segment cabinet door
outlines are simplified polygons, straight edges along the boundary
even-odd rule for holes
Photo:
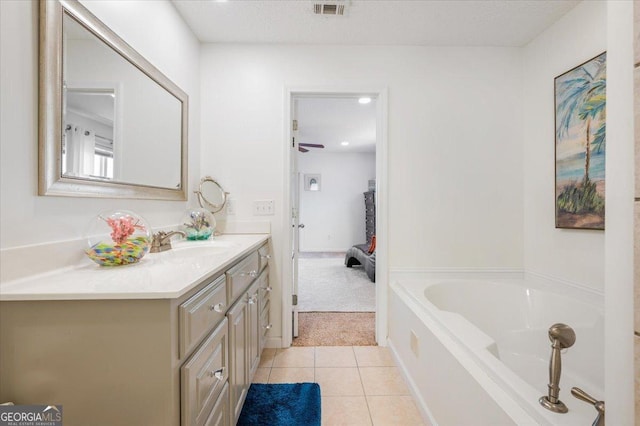
[[[249,361],[248,357],[249,337],[248,321],[249,319],[248,305],[246,296],[242,296],[239,301],[235,304],[227,314],[229,325],[230,371],[229,381],[230,389],[230,413],[232,417],[232,423],[236,424],[242,408],[248,390],[249,382]]]
[[[248,294],[249,326],[249,346],[248,350],[249,360],[249,380],[251,380],[255,372],[260,360],[259,345],[260,336],[259,329],[260,318],[259,317],[259,309],[260,305],[259,300],[259,296],[260,280],[257,280],[250,288]]]
[[[202,425],[208,416],[212,406],[220,394],[227,381],[228,361],[228,339],[227,320],[223,321],[211,334],[194,354],[181,368],[181,378],[182,424],[186,426],[197,425]]]
[[[205,422],[204,426],[230,426],[229,415],[229,397],[228,384],[226,384],[213,409],[209,417]]]
[[[266,341],[268,332],[272,328],[272,324],[269,322],[270,310],[270,303],[268,300],[265,306],[260,315],[259,330],[259,341],[258,352],[261,354],[265,346]]]

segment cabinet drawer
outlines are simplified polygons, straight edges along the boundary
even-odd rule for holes
[[[229,415],[229,386],[227,382],[224,387],[207,420],[205,421],[204,426],[227,426],[230,424]]]
[[[213,282],[179,306],[179,319],[180,325],[179,342],[180,358],[186,356],[202,339],[211,330],[224,318],[228,306],[227,299],[227,294],[225,276],[221,276]]]
[[[259,271],[261,271],[268,265],[269,261],[270,257],[271,258],[269,250],[268,243],[264,243],[258,250],[259,260]]]
[[[226,272],[227,288],[228,300],[233,301],[237,299],[247,288],[256,277],[257,277],[259,265],[259,256],[257,251],[254,251],[237,265]]]
[[[181,368],[182,425],[203,425],[209,414],[216,400],[221,393],[228,378],[228,332],[227,321],[226,319],[217,327],[194,354]]]

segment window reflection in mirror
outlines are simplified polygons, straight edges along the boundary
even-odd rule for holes
[[[65,124],[63,137],[62,170],[63,175],[104,179],[114,179],[114,115],[116,100],[115,89],[71,88],[67,87],[65,91],[66,107],[64,117]]]
[[[65,13],[63,17],[63,95],[62,176],[83,179],[103,180],[172,189],[181,187],[182,102],[114,50],[73,18]]]

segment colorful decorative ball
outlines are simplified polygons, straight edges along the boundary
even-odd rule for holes
[[[90,259],[102,266],[117,266],[135,263],[145,256],[149,250],[152,239],[151,228],[146,220],[136,213],[125,210],[102,212],[90,223],[87,229],[87,248],[85,252]]]
[[[185,215],[182,226],[184,231],[187,235],[187,240],[204,240],[209,239],[216,229],[216,220],[211,212],[203,208],[188,209]]]

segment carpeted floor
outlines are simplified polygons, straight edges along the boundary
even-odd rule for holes
[[[347,268],[344,264],[344,254],[338,253],[323,256],[305,257],[301,254],[299,261],[298,284],[298,306],[299,312],[375,312],[375,283],[371,282],[361,266]]]
[[[375,312],[299,312],[299,337],[293,339],[292,346],[375,346]]]

